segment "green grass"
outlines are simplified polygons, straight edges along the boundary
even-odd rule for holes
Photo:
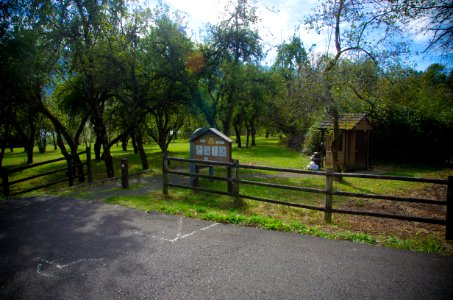
[[[409,250],[428,253],[444,253],[446,249],[442,240],[431,237],[424,237],[408,239],[399,239],[395,237],[391,236],[383,239],[383,245],[387,247]]]
[[[241,163],[249,163],[269,166],[273,166],[293,168],[304,168],[308,163],[308,157],[302,156],[296,152],[281,146],[276,139],[266,139],[258,136],[257,141],[258,146],[247,149],[239,149],[234,146],[233,154],[233,158],[240,160]],[[142,165],[138,154],[134,154],[132,147],[130,145],[127,151],[123,151],[120,145],[114,145],[111,149],[113,159],[115,176],[121,176],[121,158],[128,158],[129,173],[131,174],[142,171]],[[145,150],[149,165],[149,171],[152,175],[160,173],[162,162],[162,156],[160,148],[155,143],[145,145]],[[14,180],[31,176],[41,173],[64,168],[66,167],[66,162],[63,161],[25,170],[11,175],[9,179],[10,182]],[[4,168],[10,168],[24,166],[26,165],[27,157],[22,148],[16,148],[12,153],[7,150],[4,157],[2,164]],[[18,190],[28,189],[44,182],[50,182],[65,177],[65,172],[57,174],[11,186],[11,192]],[[188,140],[180,139],[175,142],[171,143],[169,147],[169,151],[171,156],[186,158],[190,157]],[[37,147],[34,148],[33,163],[41,162],[63,157],[58,149],[56,150],[48,146],[46,153],[39,153]],[[96,180],[106,178],[106,174],[104,162],[100,160],[94,160],[94,154],[92,150],[93,179]],[[68,183],[61,183],[61,184],[44,189],[43,192],[60,188],[66,187]],[[173,162],[171,167],[187,167],[187,164],[181,164]],[[79,146],[79,152],[84,151],[85,147]],[[82,155],[80,160],[85,161],[86,157]],[[34,192],[38,194],[41,192]]]
[[[376,240],[372,237],[363,233],[356,233],[348,231],[334,232],[330,233],[315,226],[309,226],[297,221],[287,221],[271,217],[253,213],[248,209],[240,209],[234,208],[231,198],[222,196],[200,195],[180,190],[170,191],[170,198],[164,198],[160,192],[152,192],[146,195],[134,196],[112,196],[105,201],[108,203],[126,206],[146,211],[156,211],[171,214],[183,215],[187,217],[196,218],[216,222],[258,227],[269,230],[274,230],[304,234],[333,239],[340,239],[375,244]]]
[[[404,237],[388,236],[377,236],[358,231],[346,225],[343,219],[334,216],[334,223],[329,225],[324,224],[324,215],[320,212],[254,201],[245,201],[245,205],[239,209],[234,207],[232,198],[205,193],[196,194],[188,190],[170,188],[170,198],[163,198],[160,191],[147,194],[130,196],[115,196],[107,199],[107,202],[149,211],[156,211],[219,222],[261,227],[265,229],[286,231],[334,239],[339,239],[424,252],[445,253],[447,244],[438,236],[432,234]],[[305,169],[309,162],[309,157],[300,154],[281,145],[278,139],[266,139],[258,136],[256,147],[239,149],[233,145],[233,159],[237,159],[242,164],[258,165],[283,168]],[[381,194],[402,196],[413,195],[428,188],[427,184],[386,180],[374,180],[347,177],[343,181],[334,183],[334,189],[348,192]],[[294,186],[324,189],[326,179],[322,176],[297,176],[287,173],[241,169],[240,173],[241,179]],[[300,203],[318,206],[324,206],[324,195],[304,192],[299,192],[242,184],[240,188],[242,194],[294,203]],[[396,165],[376,165],[375,170],[378,174],[401,175],[412,177],[443,178],[453,174],[453,169],[449,168],[440,169],[430,166]],[[111,150],[114,161],[115,175],[120,176],[120,158],[127,158],[129,163],[129,174],[142,171],[139,156],[130,149],[125,151],[115,145]],[[154,144],[144,146],[151,170],[144,176],[160,174],[162,161],[160,149]],[[6,152],[3,164],[7,167],[26,165],[26,154],[16,148],[13,153]],[[189,158],[189,144],[187,140],[178,140],[170,144],[170,156]],[[64,161],[24,171],[10,179],[28,176],[66,166]],[[103,161],[93,160],[94,180],[106,177]],[[34,161],[38,162],[62,157],[58,151],[49,151],[43,154],[35,153]],[[205,179],[200,179],[201,186],[226,192],[226,183],[216,181],[212,183]],[[64,193],[81,198],[91,199],[93,196],[89,189],[75,189]],[[338,207],[351,201],[349,197],[335,197],[334,207]],[[188,163],[172,162],[169,168],[187,170]],[[44,179],[19,184],[18,188],[27,188],[42,182]],[[357,208],[365,208],[369,200],[354,199]],[[216,176],[226,176],[226,169],[222,167],[215,167]],[[45,193],[68,185],[62,184],[36,193]],[[138,189],[143,185],[131,185],[129,189]],[[201,173],[209,174],[207,169],[202,169]]]
[[[207,194],[195,194],[185,190],[175,189],[170,191],[169,198],[164,198],[160,192],[152,192],[144,195],[136,196],[116,196],[108,198],[105,202],[125,206],[147,211],[155,211],[169,214],[182,215],[187,217],[200,219],[215,222],[257,227],[269,230],[274,230],[301,234],[337,240],[345,240],[353,242],[369,244],[414,251],[430,253],[445,253],[445,242],[440,239],[432,237],[418,237],[405,239],[401,239],[393,236],[375,236],[361,232],[357,232],[346,230],[335,225],[321,225],[317,224],[311,225],[292,219],[287,220],[257,213],[248,204],[246,208],[239,209],[235,208],[231,198],[222,196],[215,196]],[[305,210],[299,209],[299,213]]]

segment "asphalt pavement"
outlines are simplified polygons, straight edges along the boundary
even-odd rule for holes
[[[418,253],[342,241],[334,241],[314,237],[208,222],[177,216],[145,212],[92,200],[80,200],[67,197],[42,196],[0,202],[0,299],[453,299],[453,257]]]

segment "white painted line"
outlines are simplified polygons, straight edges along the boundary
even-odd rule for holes
[[[176,236],[177,237],[181,236],[182,227],[183,221],[183,217],[180,217],[179,222],[178,230]]]
[[[45,273],[47,272],[42,271],[42,264],[38,264],[37,268],[37,272],[40,276],[41,275],[45,277],[54,278],[57,277],[52,275]]]
[[[219,223],[214,223],[202,228],[198,230],[196,230],[184,235],[181,233],[183,225],[183,217],[180,217],[178,227],[177,233],[175,238],[171,239],[166,238],[150,234],[146,234],[142,232],[136,231],[128,231],[134,235],[136,235],[146,237],[150,237],[156,239],[165,241],[173,243],[181,239],[183,239],[192,236],[197,233],[203,231],[204,231],[213,227],[219,225]]]
[[[191,236],[197,233],[197,232],[206,230],[213,227],[217,225],[219,225],[219,223],[215,223],[213,224],[212,224],[199,230],[196,230],[192,232],[181,236],[181,235],[178,236],[174,239],[169,241],[172,242],[172,243],[178,241],[178,240],[186,238]]]
[[[56,263],[59,259],[52,261],[50,261],[44,258],[40,257],[36,257],[36,258],[32,260],[35,261],[40,262],[37,267],[37,273],[45,277],[53,278],[57,278],[58,277],[52,274],[49,274],[49,272],[43,271],[43,264],[47,264],[51,267],[56,267],[57,269],[61,269],[80,263],[86,261],[88,262],[93,261],[103,261],[103,258],[95,259],[80,259],[66,264],[62,264]]]

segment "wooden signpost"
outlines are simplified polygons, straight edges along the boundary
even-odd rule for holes
[[[202,160],[209,161],[229,163],[232,162],[232,140],[221,132],[214,128],[200,128],[193,133],[190,139],[190,159]],[[190,173],[198,173],[201,166],[194,164],[190,164]],[[193,187],[198,186],[198,177],[192,176],[190,179],[190,185]],[[214,177],[214,171],[213,166],[209,166],[209,175]],[[227,168],[228,178],[231,178],[231,168]],[[232,189],[229,182],[229,190]]]

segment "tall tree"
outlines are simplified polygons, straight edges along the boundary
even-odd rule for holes
[[[391,53],[396,54],[402,50],[398,43],[394,46],[395,37],[399,32],[397,13],[391,3],[375,0],[325,0],[320,4],[315,12],[306,19],[306,23],[311,28],[320,32],[326,28],[331,31],[334,47],[333,55],[327,52],[324,58],[323,77],[323,100],[327,106],[327,111],[333,122],[333,130],[331,146],[334,171],[340,171],[338,159],[339,137],[339,129],[338,120],[340,111],[334,93],[334,87],[342,89],[342,86],[335,86],[334,80],[340,60],[346,57],[359,57],[366,56],[377,62],[379,55],[384,53],[389,60]],[[394,43],[385,43],[390,41]]]
[[[272,69],[281,81],[281,93],[276,95],[270,103],[271,107],[269,111],[268,125],[277,129],[285,134],[288,146],[298,149],[303,141],[304,135],[310,125],[313,112],[319,108],[317,97],[320,93],[315,89],[319,80],[318,72],[312,67],[308,58],[308,54],[300,38],[294,36],[288,41],[278,46],[277,57]]]
[[[121,30],[114,29],[107,44],[108,52],[108,65],[109,69],[116,70],[117,75],[115,77],[116,84],[112,91],[115,96],[116,100],[108,109],[108,115],[114,128],[119,133],[114,139],[110,141],[109,145],[113,145],[118,140],[122,140],[123,144],[127,143],[128,138],[131,137],[134,147],[141,160],[143,169],[148,169],[149,167],[143,143],[146,118],[146,115],[149,111],[147,104],[150,99],[150,93],[153,76],[145,65],[146,55],[143,42],[150,33],[151,25],[149,21],[152,17],[150,9],[135,8],[134,10],[125,15]]]
[[[86,103],[91,115],[91,122],[96,133],[98,145],[102,145],[107,177],[114,177],[113,161],[110,151],[107,127],[105,117],[105,110],[113,96],[111,92],[115,82],[114,70],[105,68],[108,51],[106,44],[109,37],[109,29],[118,25],[126,9],[124,2],[120,0],[111,2],[75,0],[61,3],[58,8],[60,13],[57,17],[59,33],[62,37],[64,62],[68,67],[68,76],[76,78],[77,86],[80,97],[79,101]]]
[[[167,152],[169,144],[176,136],[179,129],[183,126],[186,113],[190,108],[189,102],[191,95],[188,84],[190,75],[186,66],[188,58],[192,52],[192,43],[183,30],[180,30],[177,24],[171,17],[168,7],[163,6],[159,6],[154,12],[153,22],[154,24],[149,33],[143,40],[143,48],[144,53],[143,68],[150,85],[150,88],[146,90],[146,108],[150,117],[148,132],[151,137],[155,140],[163,152]]]
[[[232,0],[226,6],[226,17],[217,25],[209,27],[210,42],[220,62],[218,71],[220,71],[223,80],[219,82],[222,86],[221,98],[219,102],[220,114],[224,134],[229,135],[235,102],[239,92],[240,86],[240,82],[237,76],[241,64],[243,64],[260,59],[262,55],[260,41],[258,32],[254,27],[258,22],[258,18],[256,14],[256,6],[253,1],[241,0],[234,1]]]
[[[27,163],[33,163],[33,150],[36,131],[37,112],[37,107],[40,101],[44,96],[44,89],[49,81],[49,77],[54,61],[52,49],[47,46],[38,32],[27,28],[28,26],[18,26],[3,37],[0,47],[0,88],[2,92],[0,98],[2,121],[7,124],[8,130],[5,130],[5,134],[9,135],[9,131],[14,129],[23,142],[27,153]]]

